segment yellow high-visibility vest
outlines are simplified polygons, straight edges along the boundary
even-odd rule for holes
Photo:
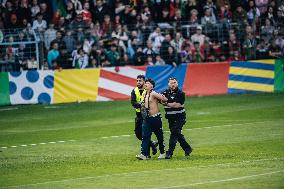
[[[134,90],[136,97],[136,102],[142,102],[144,99],[145,93],[146,95],[146,91],[144,88],[142,95],[141,95],[138,87],[137,86]],[[136,112],[140,112],[140,108],[134,109],[136,110]]]

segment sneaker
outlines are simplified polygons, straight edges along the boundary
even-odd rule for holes
[[[165,158],[166,159],[171,159],[172,158],[172,154],[171,154],[167,152]]]
[[[186,151],[185,150],[185,155],[186,157],[190,156],[191,152],[192,154],[193,149],[191,147],[190,150]]]
[[[136,154],[136,158],[140,160],[146,160],[147,158],[145,155],[141,154],[137,155]]]
[[[152,146],[152,154],[155,155],[157,154],[157,150],[158,142],[153,141]]]
[[[158,158],[159,159],[165,159],[165,155],[166,157],[165,153],[161,154],[160,154]]]

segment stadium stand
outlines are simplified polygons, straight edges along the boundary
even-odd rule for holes
[[[0,71],[14,71],[36,69],[57,69],[101,67],[132,65],[156,65],[167,64],[176,66],[182,63],[214,62],[240,60],[247,60],[272,58],[284,55],[284,0],[246,1],[238,0],[173,0],[169,1],[163,0],[119,0],[113,1],[91,0],[61,0],[55,1],[31,0],[5,0],[1,2],[0,29]]]

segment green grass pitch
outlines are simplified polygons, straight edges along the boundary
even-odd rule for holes
[[[250,94],[207,97],[191,97],[186,99],[187,121],[183,133],[194,148],[192,155],[186,159],[178,144],[172,160],[158,160],[157,155],[146,161],[135,160],[135,155],[139,153],[141,143],[134,137],[134,117],[135,113],[128,101],[65,104],[48,106],[40,105],[10,106],[0,107],[0,189],[7,188],[29,188],[44,189],[48,188],[89,189],[146,189],[187,188],[240,188],[284,188],[284,94]],[[163,119],[164,134],[167,148],[169,135],[167,122]]]

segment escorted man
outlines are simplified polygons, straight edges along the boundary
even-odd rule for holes
[[[144,88],[145,80],[145,76],[143,75],[139,75],[138,74],[137,79],[136,87],[132,90],[131,95],[131,103],[133,107],[134,107],[136,112],[135,125],[135,134],[137,138],[138,139],[142,141],[142,127],[143,119],[141,113],[141,104],[144,99],[144,98],[146,91]],[[157,152],[157,147],[158,143],[156,142],[150,141],[150,145],[152,149],[152,153],[154,156]]]
[[[160,154],[158,158],[161,159],[165,158],[165,151],[164,140],[161,116],[158,105],[158,102],[166,102],[168,99],[164,96],[152,90],[155,86],[155,82],[151,79],[147,79],[145,82],[145,88],[146,92],[144,98],[141,108],[141,113],[143,118],[142,131],[142,142],[141,146],[142,152],[140,155],[136,155],[136,158],[140,160],[146,160],[149,155],[149,148],[152,131],[154,132],[158,140]]]
[[[178,82],[176,78],[173,77],[168,80],[168,84],[169,88],[163,92],[163,94],[168,100],[164,105],[166,116],[165,116],[168,121],[171,134],[170,135],[169,144],[169,148],[166,154],[166,159],[171,159],[177,142],[179,142],[181,146],[185,153],[185,156],[189,156],[192,151],[192,149],[185,139],[183,134],[182,133],[181,134],[183,125],[186,123],[186,113],[184,107],[185,97],[185,93],[178,88]]]

